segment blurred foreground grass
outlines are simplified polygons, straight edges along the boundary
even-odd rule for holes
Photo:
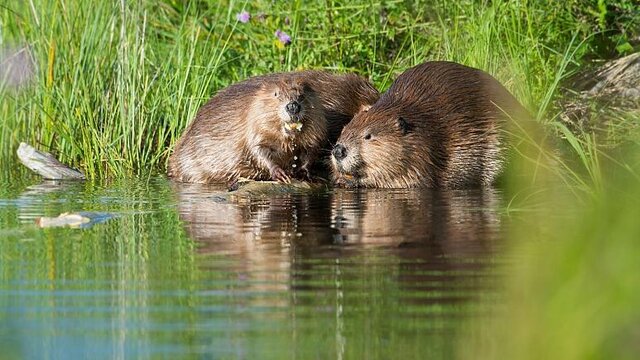
[[[513,264],[508,269],[509,275],[505,284],[506,308],[501,304],[493,319],[484,318],[475,324],[479,336],[468,339],[469,343],[462,349],[460,359],[636,359],[640,353],[640,209],[640,181],[633,172],[617,171],[606,176],[605,186],[596,197],[583,202],[557,195],[563,190],[557,188],[541,196],[545,208],[524,213],[514,220],[511,233]],[[626,151],[636,175],[640,169],[640,147],[634,146]]]

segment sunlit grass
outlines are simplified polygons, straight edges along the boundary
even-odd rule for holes
[[[1,8],[3,42],[16,45],[29,45],[37,65],[36,78],[31,87],[17,91],[2,91],[0,150],[4,162],[13,162],[13,155],[19,141],[27,141],[55,153],[64,161],[85,171],[90,178],[120,177],[164,172],[166,160],[177,138],[198,109],[217,89],[252,75],[307,68],[323,68],[338,71],[355,71],[370,78],[383,91],[402,70],[426,60],[453,60],[488,71],[504,83],[542,124],[555,123],[551,106],[559,85],[577,66],[579,56],[585,52],[588,39],[578,39],[580,22],[570,12],[533,2],[443,2],[405,3],[399,1],[347,3],[321,2],[187,2],[161,1],[123,2],[58,1],[40,0],[12,3]],[[599,187],[597,160],[578,155],[588,168],[587,187]],[[566,142],[570,149],[594,151],[590,135],[574,134],[580,139]],[[279,46],[274,34],[276,28],[288,32],[294,40],[290,47]],[[236,16],[244,8],[254,15],[248,24],[238,23]]]

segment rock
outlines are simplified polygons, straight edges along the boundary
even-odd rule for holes
[[[571,80],[558,104],[562,110],[560,117],[570,129],[574,130],[590,131],[601,128],[612,121],[617,121],[621,118],[627,118],[629,114],[640,114],[640,53],[635,53],[616,60],[609,61],[595,68],[583,72]]]
[[[20,88],[26,86],[34,78],[35,70],[34,72],[35,66],[33,62],[33,58],[28,47],[21,48],[0,48],[0,84],[4,84],[7,88]]]
[[[36,219],[36,225],[41,228],[62,227],[82,228],[86,228],[98,223],[104,222],[114,217],[114,214],[99,212],[79,212],[77,213],[63,213],[56,217],[40,217]]]

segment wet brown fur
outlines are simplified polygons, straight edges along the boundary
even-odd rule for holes
[[[457,188],[491,185],[503,166],[503,138],[501,130],[504,121],[509,117],[518,118],[526,115],[526,111],[508,91],[495,79],[483,71],[451,62],[426,62],[404,72],[368,111],[360,113],[345,127],[338,141],[346,150],[346,157],[339,162],[332,156],[332,171],[337,185],[363,187],[396,188],[416,187]],[[363,139],[368,135],[372,137],[368,140]]]
[[[328,153],[330,139],[334,143],[343,127],[363,106],[373,104],[380,97],[376,89],[365,79],[353,74],[337,75],[322,71],[287,72],[254,77],[228,87],[220,92],[201,108],[178,142],[169,161],[168,175],[181,182],[213,183],[234,181],[241,177],[259,180],[270,180],[273,176],[273,165],[283,169],[289,176],[302,177],[323,149]],[[302,130],[285,137],[278,112],[288,101],[296,99],[301,93],[304,115]],[[278,91],[280,99],[273,94]]]
[[[318,71],[309,70],[300,73],[309,83],[318,96],[325,111],[325,116],[328,122],[328,139],[331,144],[335,144],[344,126],[352,120],[354,116],[364,108],[367,108],[375,103],[379,99],[380,95],[376,88],[366,79],[353,73],[341,74],[334,74],[324,71]]]
[[[230,86],[221,91],[201,108],[178,142],[169,162],[168,175],[176,180],[184,182],[209,183],[234,181],[241,177],[259,180],[268,180],[273,178],[274,171],[280,168],[290,176],[294,175],[294,163],[299,167],[305,162],[312,163],[327,135],[327,125],[319,99],[302,78],[292,73],[275,76],[267,76],[252,78]],[[301,130],[287,134],[283,128],[285,115],[281,115],[286,104],[293,100],[300,102],[302,109],[301,115],[303,126]]]

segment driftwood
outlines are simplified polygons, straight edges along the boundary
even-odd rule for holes
[[[19,160],[30,169],[43,177],[43,178],[53,180],[66,180],[70,179],[79,180],[85,180],[85,175],[81,172],[71,168],[61,163],[51,154],[37,150],[31,146],[25,143],[20,143],[17,153]]]
[[[327,190],[328,186],[324,183],[311,182],[295,180],[286,183],[275,181],[258,181],[245,179],[241,179],[234,184],[230,189],[230,194],[251,196],[293,194],[301,194],[310,193]]]

